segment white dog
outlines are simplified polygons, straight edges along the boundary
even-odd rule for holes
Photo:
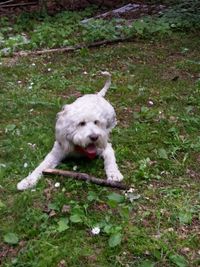
[[[107,178],[116,181],[121,181],[123,177],[117,166],[114,152],[111,143],[108,142],[110,132],[116,124],[116,115],[114,110],[110,103],[104,99],[104,97],[111,84],[111,77],[110,73],[105,71],[101,73],[106,76],[107,80],[103,88],[99,93],[84,95],[71,104],[64,106],[61,112],[57,113],[56,130],[56,140],[52,149],[41,164],[27,177],[18,183],[17,187],[19,190],[23,190],[34,187],[41,177],[44,170],[48,168],[55,168],[67,155],[79,154],[87,156],[91,159],[98,155],[104,159],[104,166]]]

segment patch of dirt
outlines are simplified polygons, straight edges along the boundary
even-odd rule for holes
[[[26,1],[24,0],[1,0],[0,3],[0,16],[6,15],[7,16],[13,15],[17,15],[24,12],[30,12],[38,11],[39,9],[39,0]]]
[[[186,225],[188,224],[183,225],[178,228],[177,228],[176,232],[178,233],[180,239],[184,239],[188,237],[188,234],[193,234],[198,236],[199,238],[200,236],[200,228],[199,219],[196,217],[195,216],[192,220],[191,224]]]
[[[189,175],[190,178],[199,180],[200,178],[200,173],[197,172],[191,169],[187,169],[186,174]]]
[[[132,108],[128,107],[124,107],[119,111],[118,109],[118,116],[117,116],[120,126],[125,127],[123,128],[128,128],[130,123],[131,121],[132,123],[133,117],[133,112]]]
[[[107,204],[103,203],[98,203],[94,204],[93,208],[95,211],[99,211],[103,212],[108,210],[109,208]]]
[[[68,93],[66,94],[62,93],[64,94],[56,94],[56,98],[58,96],[62,98],[63,99],[69,99],[73,97],[76,99],[82,96],[82,93],[78,92],[80,91],[75,91],[73,94],[71,89],[70,91],[69,87],[66,91]]]
[[[120,4],[122,5],[123,4],[128,2],[129,1],[121,0],[116,0],[112,1],[106,0],[93,0],[95,1],[87,0],[59,0],[61,1],[55,0],[46,0],[48,1],[34,0],[29,1],[27,0],[0,0],[0,15],[12,16],[14,15],[15,16],[19,14],[24,12],[28,13],[37,12],[42,10],[46,8],[49,14],[54,14],[64,10],[78,10],[83,9],[91,5],[96,5],[100,8],[104,7],[111,8]]]
[[[0,266],[2,265],[7,258],[13,258],[17,256],[20,250],[24,247],[25,247],[26,242],[24,241],[20,241],[18,245],[17,246],[13,246],[2,243],[0,243]]]
[[[106,9],[108,10],[103,17],[107,19],[116,18],[121,18],[129,20],[137,19],[144,16],[149,15],[153,15],[158,13],[165,9],[165,5],[155,4],[148,4],[144,1],[134,0],[136,1],[120,0],[113,0],[115,1],[107,0],[93,0],[95,1],[87,0],[81,0],[83,1],[75,0],[60,0],[62,1],[50,0],[46,1],[34,0],[29,1],[27,0],[0,0],[0,15],[15,16],[19,14],[24,12],[28,13],[37,12],[42,10],[47,9],[47,12],[51,15],[55,14],[64,10],[78,10],[86,8],[92,5],[96,5],[100,11],[96,11],[101,15],[96,16],[100,18],[102,17],[101,13]],[[128,6],[125,8],[125,12],[123,12],[123,6]],[[113,10],[118,7],[119,11]]]
[[[19,57],[15,56],[17,57],[9,57],[1,59],[3,60],[3,65],[6,66],[11,67],[17,64],[19,60]]]
[[[166,68],[165,72],[163,72],[162,78],[165,80],[172,81],[177,82],[175,81],[182,80],[194,80],[195,78],[191,73],[184,71],[178,70],[174,67],[171,67],[167,69]]]

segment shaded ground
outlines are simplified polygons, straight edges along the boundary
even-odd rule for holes
[[[131,10],[123,14],[118,14],[117,17],[128,19],[136,19],[146,15],[150,15],[155,14],[162,10],[164,6],[157,4],[152,5],[143,1],[86,1],[88,0],[82,1],[48,1],[46,6],[42,6],[38,0],[32,1],[17,0],[13,0],[6,3],[6,1],[0,1],[0,14],[10,16],[19,14],[23,12],[28,12],[28,13],[41,11],[45,7],[49,14],[54,14],[61,11],[66,10],[78,10],[89,7],[93,5],[98,6],[99,14],[103,13],[106,9],[107,11],[112,10],[118,7],[118,8],[128,4],[136,6]],[[112,12],[106,16],[110,18],[116,17]]]
[[[168,39],[127,43],[91,50],[82,50],[72,54],[58,54],[39,57],[4,59],[0,61],[0,84],[2,94],[1,109],[2,129],[0,133],[2,140],[2,157],[0,183],[0,248],[1,266],[38,266],[157,266],[199,266],[199,173],[200,141],[199,137],[200,123],[199,96],[200,80],[199,38],[193,34],[183,35],[173,35]],[[50,149],[53,143],[55,115],[64,103],[70,103],[80,94],[96,92],[103,85],[103,80],[95,75],[101,69],[108,69],[112,74],[112,86],[107,97],[116,109],[119,125],[113,130],[112,139],[120,169],[125,177],[125,182],[135,188],[135,194],[141,196],[131,203],[123,198],[124,193],[117,191],[113,201],[113,191],[95,186],[69,180],[48,178],[41,180],[35,191],[17,192],[16,187],[17,182],[36,166]],[[59,167],[71,170],[76,166],[78,171],[87,172],[96,176],[104,177],[102,160],[98,159],[92,162],[82,160],[65,162]],[[109,241],[113,234],[112,230],[119,232],[122,236],[121,245],[110,247]],[[15,246],[4,241],[7,233],[15,233],[19,239]],[[101,228],[100,234],[94,237],[90,230],[97,225]],[[69,220],[67,229],[60,231],[60,225],[63,219]],[[80,220],[76,222],[70,217],[78,214]],[[58,181],[62,184],[58,189],[53,185]]]

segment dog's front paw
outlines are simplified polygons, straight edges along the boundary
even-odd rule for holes
[[[24,179],[17,184],[17,189],[20,190],[25,190],[31,188],[35,186],[37,182],[37,180],[30,177],[28,177]]]
[[[119,170],[111,170],[113,171],[108,171],[107,174],[107,179],[112,181],[116,181],[119,182],[123,180],[123,176],[120,172]]]

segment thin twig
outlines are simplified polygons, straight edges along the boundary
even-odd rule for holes
[[[0,1],[0,6],[6,4],[13,2],[13,0],[7,0],[9,1],[1,2]]]
[[[117,188],[121,190],[126,190],[130,188],[126,185],[122,184],[119,182],[104,179],[100,179],[93,176],[91,176],[85,173],[80,173],[69,171],[57,169],[47,169],[43,171],[44,176],[45,175],[56,175],[68,177],[78,180],[85,181],[99,185],[108,187]]]

